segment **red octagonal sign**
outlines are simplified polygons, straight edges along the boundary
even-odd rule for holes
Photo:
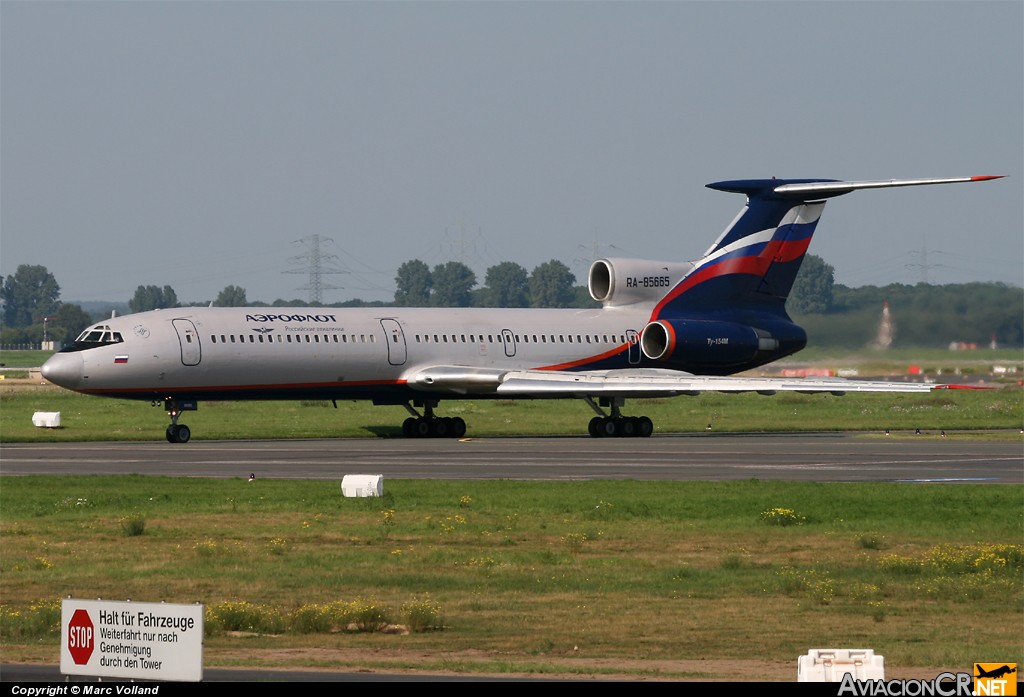
[[[68,649],[75,664],[80,665],[87,664],[94,650],[94,641],[95,635],[94,626],[88,613],[83,609],[76,609],[73,614],[68,624]]]

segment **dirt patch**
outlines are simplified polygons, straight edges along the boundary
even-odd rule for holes
[[[661,682],[797,682],[797,657],[790,662],[709,659],[663,660],[591,658],[577,655],[567,656],[544,655],[513,657],[480,651],[446,652],[442,654],[412,651],[329,649],[306,649],[269,650],[234,649],[207,651],[206,667],[238,668],[255,666],[272,670],[357,672],[393,674],[502,678],[535,678],[558,680],[587,680]],[[971,666],[952,668],[915,667],[911,668],[885,667],[885,679],[933,679],[943,672],[967,672]],[[451,664],[450,670],[417,669],[416,664],[427,666]],[[488,671],[496,662],[510,666],[510,670],[498,673]],[[523,672],[514,672],[516,663],[523,663]],[[396,663],[405,664],[405,668],[393,668]],[[543,672],[537,672],[536,666],[544,666]]]

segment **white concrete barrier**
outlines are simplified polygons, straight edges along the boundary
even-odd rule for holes
[[[347,475],[343,477],[341,486],[343,495],[347,497],[381,497],[383,494],[383,475]]]
[[[61,412],[34,412],[32,419],[34,426],[44,428],[59,428],[61,425]]]
[[[798,659],[798,682],[843,682],[844,676],[848,673],[857,681],[878,680],[884,680],[884,656],[876,656],[872,649],[814,649]]]

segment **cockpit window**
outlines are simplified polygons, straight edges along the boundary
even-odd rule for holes
[[[85,330],[76,340],[75,343],[98,343],[102,344],[119,343],[123,340],[120,333],[111,330],[109,326],[103,325],[99,325]]]
[[[89,328],[82,332],[76,340],[70,345],[64,348],[61,352],[69,352],[85,350],[107,345],[121,343],[123,340],[121,333],[113,330],[107,325],[99,325]]]

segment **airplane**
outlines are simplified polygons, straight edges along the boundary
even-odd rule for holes
[[[1004,665],[998,668],[988,671],[981,668],[976,664],[976,678],[991,678],[998,679],[1008,674],[1015,673],[1016,671],[1016,667],[1011,667],[1008,665]]]
[[[589,293],[602,306],[591,309],[465,308],[179,307],[113,317],[89,327],[42,366],[42,375],[52,383],[85,394],[162,403],[171,420],[165,435],[172,444],[189,442],[192,430],[178,419],[204,400],[355,400],[404,407],[410,413],[401,426],[405,437],[464,437],[468,427],[461,417],[440,417],[434,412],[442,400],[485,399],[582,399],[594,412],[587,429],[591,437],[649,437],[655,429],[650,417],[623,415],[626,399],[696,395],[703,391],[776,393],[923,392],[945,386],[924,383],[863,381],[839,378],[775,378],[741,374],[797,352],[806,346],[806,333],[786,312],[785,303],[827,199],[857,190],[984,181],[1002,176],[854,181],[823,179],[757,179],[708,183],[710,189],[746,195],[746,205],[701,257],[691,263],[605,257],[592,262],[588,276]]]

